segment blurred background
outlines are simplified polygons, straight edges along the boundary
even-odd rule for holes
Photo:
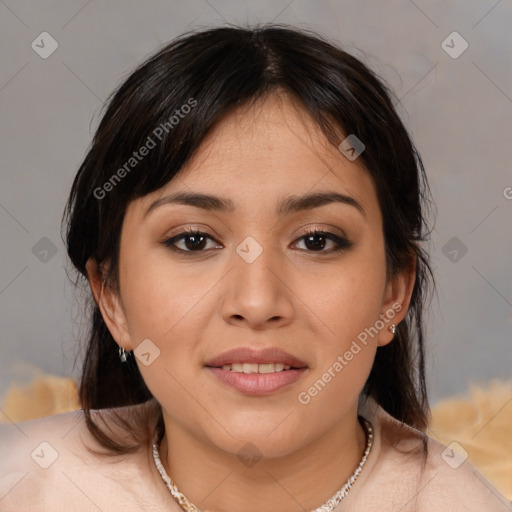
[[[0,152],[1,157],[0,224],[0,404],[10,382],[23,383],[37,371],[75,378],[79,373],[78,344],[84,333],[85,323],[80,314],[80,297],[66,275],[67,260],[60,232],[60,220],[72,180],[86,152],[108,95],[139,63],[171,39],[190,29],[225,24],[285,23],[314,30],[342,44],[345,49],[361,59],[389,83],[398,98],[397,107],[424,160],[438,212],[430,249],[438,287],[428,319],[428,384],[432,401],[467,391],[470,383],[486,383],[494,378],[509,379],[512,366],[512,146],[510,142],[512,123],[512,3],[506,0],[474,1],[382,1],[264,0],[257,2],[222,0],[113,1],[69,0],[54,1],[0,0]]]

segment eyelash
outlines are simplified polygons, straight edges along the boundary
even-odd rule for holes
[[[346,238],[338,236],[333,233],[315,229],[302,234],[297,240],[301,240],[310,236],[316,236],[320,235],[336,243],[337,247],[331,250],[325,251],[326,250],[312,251],[305,250],[307,252],[325,254],[335,253],[340,251],[347,250],[354,244]],[[197,236],[201,235],[213,240],[215,240],[207,233],[191,228],[163,241],[163,245],[175,252],[186,253],[197,253],[208,252],[205,250],[196,250],[196,251],[177,248],[174,244],[187,236]]]

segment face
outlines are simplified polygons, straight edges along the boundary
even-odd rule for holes
[[[145,382],[164,410],[164,418],[197,438],[233,454],[249,441],[270,457],[287,454],[310,443],[355,412],[357,400],[371,368],[377,346],[387,344],[393,337],[388,327],[404,318],[409,289],[403,280],[387,281],[382,219],[372,178],[357,160],[350,161],[330,143],[302,109],[285,98],[272,97],[249,109],[238,111],[219,124],[185,168],[166,187],[132,202],[127,209],[121,233],[119,280],[119,294],[104,303],[101,310],[116,341],[128,350],[136,349],[137,362]],[[279,348],[302,362],[302,369],[275,371],[280,366],[257,368],[274,373],[262,376],[208,368],[207,364],[227,351],[238,348],[253,349]],[[192,193],[214,196],[230,203],[231,209],[217,208],[216,202],[202,202],[209,208],[169,201],[175,193]],[[340,201],[309,202],[309,208],[294,208],[284,199],[318,193],[339,194]],[[228,374],[249,388],[235,388],[221,377]],[[264,388],[270,382],[282,387]]]

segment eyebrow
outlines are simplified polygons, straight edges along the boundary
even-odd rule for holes
[[[310,193],[301,196],[293,195],[281,199],[276,209],[276,214],[280,217],[300,211],[309,210],[329,204],[336,203],[346,204],[355,208],[366,218],[366,213],[363,207],[357,200],[350,196],[336,192],[330,191]],[[231,199],[200,193],[178,192],[173,194],[168,195],[153,202],[145,212],[144,217],[146,217],[150,212],[163,205],[170,204],[179,204],[196,207],[210,211],[223,212],[234,212],[235,206]]]

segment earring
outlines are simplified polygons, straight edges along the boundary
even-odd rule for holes
[[[125,363],[127,360],[127,354],[124,348],[120,347],[119,348],[119,356],[121,363]]]
[[[389,330],[393,333],[391,334],[395,334],[396,330],[396,326],[395,324],[391,324],[393,325],[389,326]]]

